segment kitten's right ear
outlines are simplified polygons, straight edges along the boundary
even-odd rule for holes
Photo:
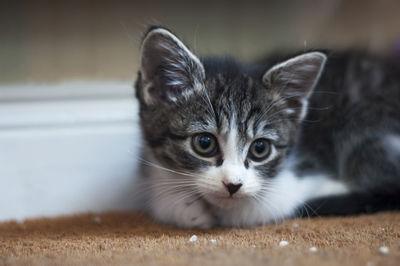
[[[141,83],[139,97],[148,105],[164,102],[175,102],[191,95],[194,91],[202,89],[205,76],[204,68],[199,59],[174,35],[169,31],[161,27],[151,27],[148,31],[143,40],[141,47],[140,72],[141,76]]]
[[[303,119],[306,113],[308,99],[312,92],[320,77],[327,59],[325,54],[318,52],[310,52],[295,57],[276,65],[266,72],[262,79],[263,83],[275,91],[278,92],[287,103],[289,108],[285,111],[289,113],[297,113],[299,120]]]

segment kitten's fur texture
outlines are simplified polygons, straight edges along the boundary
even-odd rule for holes
[[[141,49],[141,66],[135,90],[140,103],[141,124],[146,146],[143,152],[142,191],[147,209],[157,220],[186,228],[209,228],[213,226],[252,226],[275,222],[295,215],[346,214],[399,208],[400,175],[400,75],[387,63],[371,57],[344,54],[327,56],[320,52],[304,53],[288,59],[271,59],[250,67],[231,58],[207,58],[200,60],[170,31],[161,27],[150,27],[144,37]],[[205,156],[196,151],[198,142],[205,147],[210,143],[216,143],[215,153]],[[268,156],[256,160],[250,149],[255,146],[257,157],[267,144]]]

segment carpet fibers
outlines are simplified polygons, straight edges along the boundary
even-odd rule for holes
[[[246,229],[233,229],[219,228],[205,231],[197,230],[183,230],[155,223],[145,215],[140,213],[110,213],[98,215],[92,214],[47,219],[34,219],[21,222],[0,222],[0,265],[157,265],[335,265],[361,265],[365,266],[384,265],[400,265],[400,213],[385,213],[352,217],[336,217],[289,220],[280,224]],[[197,241],[189,242],[192,235],[197,235]]]

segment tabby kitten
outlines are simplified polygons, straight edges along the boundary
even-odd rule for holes
[[[149,27],[142,42],[140,68],[135,90],[140,104],[141,127],[146,145],[143,152],[141,182],[147,210],[159,221],[187,228],[209,228],[213,226],[252,226],[275,222],[298,215],[346,214],[400,208],[400,76],[389,63],[365,55],[349,54],[327,55],[320,52],[307,52],[285,60],[271,59],[259,64],[249,66],[230,58],[207,58],[200,60],[178,38],[164,27]]]

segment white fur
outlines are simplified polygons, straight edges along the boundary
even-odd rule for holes
[[[244,227],[267,224],[273,222],[278,222],[286,218],[293,216],[299,208],[303,208],[306,201],[317,197],[347,193],[348,190],[343,183],[331,180],[328,176],[313,176],[298,178],[294,172],[289,169],[285,169],[279,175],[272,179],[266,187],[264,195],[257,200],[249,198],[226,210],[218,210],[220,223],[225,226],[239,226]]]
[[[305,117],[307,113],[308,104],[308,100],[306,99],[302,99],[301,102],[301,109],[300,114],[298,119],[301,120],[303,120]],[[290,108],[289,110],[291,110]]]

